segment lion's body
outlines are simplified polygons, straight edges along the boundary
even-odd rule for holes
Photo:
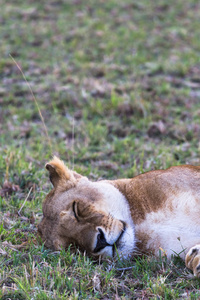
[[[121,255],[126,257],[136,252],[153,254],[158,255],[160,250],[169,257],[173,254],[177,254],[184,258],[189,250],[186,260],[187,265],[195,272],[199,265],[197,262],[194,269],[193,259],[198,257],[199,246],[192,250],[190,248],[200,243],[200,167],[186,166],[173,167],[166,170],[151,171],[131,179],[124,179],[109,181],[90,182],[87,178],[67,169],[58,158],[54,158],[47,166],[54,189],[49,194],[43,204],[43,218],[38,229],[47,246],[56,249],[67,246],[73,242],[94,256],[112,256]]]
[[[114,181],[114,185],[125,195],[128,201],[135,228],[136,237],[138,241],[137,245],[142,252],[158,254],[161,247],[168,257],[175,253],[183,257],[191,247],[200,242],[200,167],[186,166],[172,167],[166,170],[151,171],[129,180],[118,180]]]

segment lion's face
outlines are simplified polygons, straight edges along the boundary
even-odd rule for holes
[[[54,190],[50,192],[43,204],[43,219],[37,228],[46,246],[51,248],[58,249],[62,247],[66,248],[71,244],[75,244],[92,255],[105,257],[108,256],[114,257],[117,255],[127,256],[133,252],[135,246],[134,227],[130,214],[128,204],[125,198],[115,187],[108,183],[104,182],[91,182],[86,178],[74,172],[67,169],[59,159],[56,158],[46,166],[50,173],[50,178],[54,186]]]

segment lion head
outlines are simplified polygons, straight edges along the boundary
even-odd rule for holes
[[[91,182],[85,177],[75,172],[68,169],[60,159],[54,156],[53,160],[46,164],[46,168],[49,172],[50,179],[53,185],[53,189],[47,196],[43,204],[43,217],[38,227],[38,231],[41,236],[43,241],[48,248],[56,249],[67,248],[70,244],[74,244],[93,256],[112,257],[119,255],[126,257],[132,253],[135,247],[135,242],[134,225],[130,213],[128,202],[121,192],[109,182],[105,181]]]

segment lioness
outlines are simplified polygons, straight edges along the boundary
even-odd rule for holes
[[[49,171],[50,179],[54,187],[47,196],[43,204],[43,218],[38,227],[39,232],[46,246],[55,249],[67,248],[72,242],[94,256],[113,257],[119,255],[127,257],[135,252],[150,253],[158,256],[160,249],[170,258],[172,254],[178,254],[184,259],[188,268],[192,269],[195,276],[200,276],[200,239],[200,168],[188,165],[178,166],[163,170],[151,171],[137,176],[131,179],[107,180],[92,182],[85,177],[73,171],[69,170],[59,158],[55,157],[45,167]]]

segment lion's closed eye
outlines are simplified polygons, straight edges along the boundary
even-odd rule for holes
[[[78,206],[76,201],[74,201],[73,204],[72,208],[73,208],[74,215],[75,219],[79,222],[78,213]]]

